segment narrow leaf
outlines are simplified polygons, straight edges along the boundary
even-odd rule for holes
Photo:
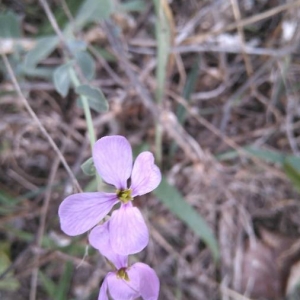
[[[88,100],[89,106],[95,110],[95,111],[99,112],[108,110],[108,103],[105,97],[100,89],[94,88],[88,85],[81,85],[76,88],[76,93],[87,98]]]
[[[39,63],[50,55],[58,45],[58,38],[55,36],[50,36],[48,37],[40,38],[36,45],[33,49],[29,51],[25,57],[25,65],[29,67],[34,67]]]
[[[41,282],[44,288],[48,295],[51,299],[55,299],[57,292],[58,289],[56,284],[47,276],[42,272],[40,270],[39,275],[39,279]]]
[[[218,245],[213,233],[205,221],[191,205],[186,202],[180,193],[177,188],[169,184],[164,177],[159,187],[153,192],[158,198],[172,213],[178,217],[187,225],[205,242],[212,252],[215,261],[219,260],[219,254]]]
[[[69,71],[69,64],[65,64],[59,67],[54,71],[53,78],[55,88],[60,95],[64,97],[67,95],[69,90],[71,81]]]
[[[283,168],[287,176],[291,181],[296,189],[300,192],[300,170],[299,168],[298,170],[296,166],[292,164],[290,160],[286,159],[283,164]]]
[[[265,161],[265,162],[279,164],[281,167],[286,160],[291,164],[297,169],[300,171],[300,157],[294,155],[286,154],[283,152],[268,149],[264,149],[251,146],[250,146],[243,147],[244,150],[256,157]],[[221,161],[224,161],[234,159],[238,157],[239,155],[237,151],[236,150],[232,150],[227,152],[216,155],[216,158]]]
[[[20,284],[18,280],[14,278],[12,271],[8,271],[12,264],[10,257],[11,256],[10,251],[10,247],[11,249],[9,242],[1,241],[0,246],[0,274],[2,274],[5,272],[7,272],[6,276],[0,280],[0,290],[1,292],[6,291],[17,291],[20,286]],[[0,293],[1,297],[2,293]]]
[[[60,277],[62,277],[60,280],[55,299],[60,300],[64,300],[68,298],[67,296],[68,290],[70,286],[71,280],[73,273],[73,266],[70,261],[67,261],[66,265],[65,263],[65,267],[63,275]]]
[[[84,174],[88,175],[89,176],[94,176],[96,173],[95,167],[93,162],[93,158],[92,157],[88,159],[81,165],[81,168]]]

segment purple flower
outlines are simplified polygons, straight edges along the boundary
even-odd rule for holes
[[[119,254],[124,255],[134,254],[145,248],[149,240],[149,235],[147,227],[139,209],[132,206],[132,201],[134,197],[148,193],[155,189],[159,184],[161,180],[161,174],[159,169],[154,163],[154,158],[151,152],[145,151],[138,155],[132,168],[132,151],[129,143],[123,136],[109,136],[102,138],[95,143],[93,151],[93,160],[97,171],[104,181],[116,187],[116,193],[110,193],[99,192],[89,193],[81,193],[68,196],[61,204],[59,208],[59,213],[61,228],[68,235],[73,236],[81,234],[89,230],[99,223],[110,211],[115,204],[119,202],[121,203],[120,209],[113,211],[110,221],[110,242],[114,251]],[[131,184],[129,188],[127,183],[129,178],[131,178]]]
[[[113,250],[110,243],[110,233],[109,235],[110,220],[102,225],[94,227],[89,236],[89,241],[92,246],[99,250],[99,252],[103,255],[115,266],[116,270],[107,274],[100,289],[98,300],[108,300],[108,292],[114,300],[132,300],[141,297],[145,300],[157,300],[159,293],[159,280],[154,270],[144,263],[136,263],[131,266],[128,266],[128,256],[120,255],[116,254]]]

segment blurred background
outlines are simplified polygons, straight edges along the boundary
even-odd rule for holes
[[[135,155],[144,150],[152,151],[163,174],[162,184],[152,193],[135,199],[134,204],[141,209],[151,233],[150,243],[144,251],[132,257],[131,262],[142,261],[150,265],[157,273],[161,281],[160,300],[199,300],[300,299],[300,198],[300,111],[299,98],[300,78],[299,31],[300,1],[284,0],[81,0],[1,0],[0,5],[0,252],[0,300],[71,299],[97,299],[100,285],[110,268],[103,258],[87,244],[87,234],[70,238],[61,231],[57,214],[58,206],[66,196],[79,191],[97,191],[97,185],[90,156],[94,133],[96,139],[106,135],[123,135],[130,141]]]

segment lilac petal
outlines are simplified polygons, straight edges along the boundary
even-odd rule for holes
[[[138,155],[135,161],[132,172],[131,178],[131,182],[132,196],[134,197],[139,195],[143,195],[150,192],[156,188],[159,184],[161,180],[161,173],[158,167],[154,163],[154,158],[152,152],[145,151]]]
[[[110,276],[111,273],[108,273],[103,282],[101,286],[98,298],[98,300],[109,300],[108,297],[107,292],[108,286],[107,281],[107,277]]]
[[[138,272],[133,271],[132,273],[129,269],[128,273],[129,281],[127,281],[123,279],[117,277],[116,273],[109,273],[111,274],[105,278],[107,278],[107,282],[110,295],[111,295],[112,299],[117,300],[130,300],[138,298],[140,296],[139,289],[140,282],[139,281],[139,276]]]
[[[134,264],[131,268],[131,269],[139,274],[140,284],[139,289],[141,297],[145,300],[157,300],[159,295],[159,287],[160,285],[159,280],[154,270],[147,265],[139,262]]]
[[[95,143],[93,150],[93,160],[97,171],[104,181],[115,186],[116,188],[121,189],[127,189],[127,181],[130,176],[132,168],[132,152],[131,147],[127,139],[121,136],[108,136],[100,139]]]
[[[118,201],[116,194],[112,193],[106,193],[97,192],[93,193],[82,193],[74,194],[69,196],[60,204],[58,213],[60,220],[61,228],[67,235],[74,236],[79,235],[89,230],[93,227],[104,218]]]
[[[130,203],[121,206],[119,210],[114,211],[110,220],[110,229],[109,227],[110,234],[110,238],[111,244],[113,251],[121,255],[128,255],[137,253],[144,249],[147,245],[149,240],[149,236],[148,229],[146,225],[142,215],[137,207],[132,207],[132,203]]]
[[[109,221],[108,221],[103,224],[95,227],[92,230],[89,235],[89,242],[94,248],[98,249],[101,254],[114,264],[117,269],[127,267],[128,256],[121,255],[117,254],[113,251],[110,243],[109,232]]]

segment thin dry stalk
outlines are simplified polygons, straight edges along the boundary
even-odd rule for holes
[[[10,76],[16,90],[25,107],[28,112],[48,141],[51,146],[58,156],[61,162],[68,173],[76,189],[80,192],[82,192],[82,190],[75,176],[58,147],[45,128],[35,113],[32,109],[27,100],[23,94],[20,87],[13,70],[5,54],[1,54],[1,56],[4,62],[4,64]]]
[[[131,82],[136,91],[140,96],[143,103],[151,112],[154,117],[158,116],[157,109],[151,97],[149,92],[146,88],[140,81],[136,74],[134,72],[131,67],[128,59],[125,53],[125,50],[121,40],[116,34],[114,28],[114,24],[110,21],[106,21],[104,24],[109,41],[112,48],[116,55],[116,57],[119,61],[121,66]]]
[[[206,40],[207,38],[218,35],[222,33],[236,29],[239,27],[244,27],[246,26],[271,17],[281,12],[300,6],[300,0],[293,2],[284,4],[271,9],[259,14],[257,14],[251,17],[243,19],[237,22],[235,22],[226,26],[225,27],[218,30],[212,31],[208,33],[194,36],[190,37],[183,41],[183,44],[189,45],[197,43],[200,43]]]
[[[53,165],[51,169],[50,175],[46,191],[43,205],[40,216],[40,222],[36,239],[36,245],[39,249],[41,247],[43,235],[45,230],[47,213],[48,211],[51,198],[52,188],[53,184],[59,165],[60,160],[57,156],[56,158]],[[31,285],[31,287],[29,299],[31,300],[35,300],[36,298],[37,285],[38,277],[38,273],[39,269],[38,265],[39,257],[39,252],[37,252],[35,258],[35,262],[37,266],[37,267],[32,270]],[[66,143],[64,143],[62,151],[63,154]]]
[[[268,170],[275,175],[280,178],[285,180],[286,179],[286,175],[281,171],[277,169],[266,164],[250,153],[246,151],[242,148],[233,140],[222,133],[222,132],[201,116],[186,103],[186,100],[171,91],[166,92],[176,101],[185,107],[186,110],[189,115],[195,118],[198,122],[209,130],[217,136],[227,144],[228,146],[237,151],[238,154],[243,156],[248,157],[259,166],[260,166]]]
[[[253,70],[249,56],[245,53],[244,48],[245,50],[245,38],[243,28],[242,26],[238,25],[237,27],[238,33],[240,37],[242,49],[242,54],[246,69],[248,77],[252,76]],[[238,0],[231,0],[231,3],[235,19],[236,23],[239,23],[241,20],[241,15],[238,2],[236,1]]]

